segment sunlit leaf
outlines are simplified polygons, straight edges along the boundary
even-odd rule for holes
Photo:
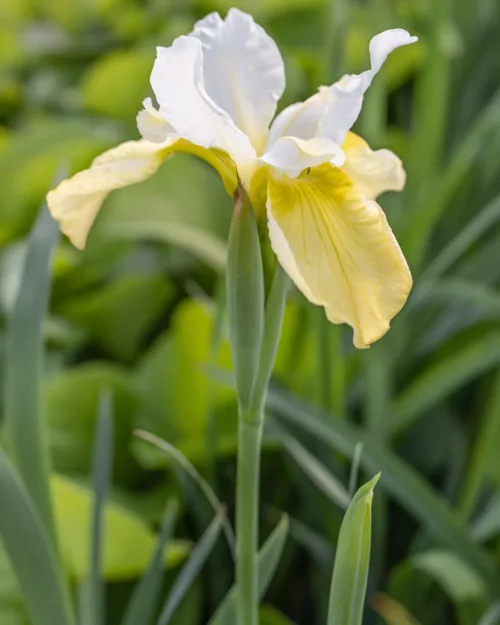
[[[149,78],[154,63],[154,50],[146,51],[122,50],[101,57],[89,67],[83,79],[82,89],[84,105],[88,110],[102,114],[129,120],[134,120],[141,107],[142,100],[150,93]]]
[[[138,517],[118,505],[111,502],[105,506],[104,515],[102,574],[106,580],[121,580],[132,579],[140,575],[147,567],[156,546],[156,537],[149,527]],[[52,490],[54,501],[56,520],[63,558],[71,574],[80,581],[88,576],[88,555],[90,547],[90,514],[92,503],[91,493],[84,487],[62,476],[53,476],[52,481]],[[170,543],[167,559],[168,565],[173,566],[183,560],[188,550],[188,545],[184,542],[175,541]],[[127,549],[122,548],[127,544]]]

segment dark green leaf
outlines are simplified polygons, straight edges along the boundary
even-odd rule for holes
[[[34,625],[74,625],[75,621],[71,609],[62,569],[58,563],[54,547],[26,489],[2,450],[0,450],[0,507],[2,511],[0,515],[0,534],[21,587],[29,614]]]
[[[273,391],[268,397],[268,406],[276,411],[283,418],[337,451],[352,457],[358,441],[364,441],[364,449],[360,465],[367,471],[382,471],[384,475],[382,486],[434,536],[457,553],[460,557],[479,573],[487,585],[488,591],[494,595],[500,581],[497,573],[484,552],[475,545],[447,504],[420,475],[390,450],[370,437],[365,436],[364,432],[352,424],[332,419],[282,392]]]
[[[113,435],[113,399],[107,390],[101,394],[94,444],[92,473],[93,495],[94,495],[91,524],[89,562],[89,577],[84,581],[82,590],[81,621],[82,625],[105,625],[105,591],[102,570],[103,551],[102,544],[104,533],[103,529],[104,511],[112,479]]]
[[[49,300],[52,252],[59,239],[59,228],[44,205],[40,213],[30,238],[19,291],[9,319],[7,351],[7,375],[5,393],[5,410],[7,431],[14,458],[20,474],[39,512],[50,538],[55,542],[55,536],[49,486],[49,462],[45,428],[45,418],[40,409],[40,391],[43,354],[42,331]]]
[[[202,537],[193,550],[188,560],[177,577],[166,601],[158,621],[157,625],[168,625],[173,615],[187,591],[193,583],[201,569],[211,553],[220,534],[222,528],[225,512],[223,509],[214,519]]]
[[[222,509],[223,505],[210,485],[201,475],[190,461],[178,450],[167,442],[149,433],[137,430],[136,435],[158,447],[160,449],[181,466],[184,471],[193,479],[203,493],[215,512]],[[222,519],[223,529],[230,549],[233,555],[235,555],[235,537],[230,523],[225,514]]]
[[[152,625],[154,616],[161,590],[161,585],[163,580],[164,558],[164,552],[169,540],[170,540],[177,515],[178,506],[175,501],[169,503],[166,509],[159,536],[155,552],[148,569],[138,583],[130,600],[124,617],[121,625],[136,625],[140,622],[144,625]]]

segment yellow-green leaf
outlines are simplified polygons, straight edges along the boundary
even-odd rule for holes
[[[146,569],[156,546],[156,536],[142,520],[127,510],[113,503],[109,503],[105,506],[103,528],[103,575],[106,580],[134,579]],[[63,559],[71,575],[80,580],[85,579],[88,573],[88,560],[92,495],[88,489],[60,475],[53,475],[51,483],[58,535]],[[183,559],[189,549],[187,543],[173,540],[170,544],[166,558],[166,564],[173,566]]]

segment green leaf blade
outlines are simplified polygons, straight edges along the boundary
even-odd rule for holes
[[[178,510],[178,505],[176,501],[171,501],[167,506],[162,523],[155,552],[152,559],[149,567],[137,585],[131,598],[124,617],[122,621],[122,625],[137,625],[139,622],[145,625],[151,625],[153,621],[154,611],[160,594],[163,577],[164,559],[164,553],[171,536],[176,519]]]
[[[30,236],[27,255],[23,269],[21,284],[8,324],[6,361],[8,365],[6,374],[5,401],[6,428],[16,465],[55,546],[56,542],[49,485],[49,462],[44,424],[40,409],[40,391],[43,350],[42,341],[43,324],[48,306],[50,287],[50,267],[53,250],[59,239],[59,228],[44,204]]]
[[[289,529],[289,522],[288,517],[284,516],[269,537],[260,551],[258,557],[259,587],[259,597],[262,599],[273,577],[283,552]],[[208,625],[233,625],[237,620],[237,607],[238,595],[236,585],[233,585],[223,601],[218,608],[216,612],[209,621]]]
[[[214,519],[202,537],[193,550],[188,560],[177,577],[168,597],[158,620],[157,625],[168,625],[184,596],[191,586],[202,567],[212,551],[221,532],[225,515],[225,510],[221,510]]]
[[[113,409],[112,398],[109,393],[105,392],[101,395],[94,441],[92,476],[94,494],[90,535],[90,548],[89,576],[83,585],[81,625],[105,625],[105,591],[102,570],[103,551],[102,547],[104,510],[112,478],[113,436]]]
[[[186,456],[175,447],[166,441],[150,433],[138,429],[135,434],[140,438],[153,444],[175,461],[191,478],[195,482],[206,498],[208,502],[216,513],[224,506],[207,480],[205,480],[192,463],[188,460]],[[232,527],[226,516],[223,517],[223,530],[232,555],[234,560],[236,552],[236,541]]]
[[[24,595],[28,612],[34,625],[74,625],[74,620],[62,572],[59,566],[54,548],[39,514],[29,496],[27,490],[4,453],[0,449],[0,507],[2,511],[0,515],[0,534]]]
[[[328,621],[328,625],[361,625],[362,621],[367,584],[370,557],[371,541],[371,515],[373,495],[373,490],[380,477],[379,473],[369,482],[361,487],[355,495],[346,513],[340,531],[331,588]]]
[[[333,475],[328,468],[296,440],[291,437],[286,436],[283,439],[285,449],[308,477],[333,503],[343,509],[347,509],[351,498],[348,491],[344,487],[340,480]]]
[[[385,446],[375,441],[354,425],[340,420],[333,421],[326,415],[282,392],[273,391],[268,398],[268,407],[273,409],[285,420],[296,426],[336,451],[353,456],[358,441],[363,441],[364,445],[361,465],[365,470],[374,471],[381,470],[384,474],[383,488],[397,501],[435,537],[478,571],[485,582],[491,596],[495,598],[500,581],[498,574],[485,552],[472,541],[468,533],[461,525],[449,506],[418,473]]]

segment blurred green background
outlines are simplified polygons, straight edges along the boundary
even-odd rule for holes
[[[227,11],[232,5],[251,12],[277,41],[286,63],[287,89],[280,107],[309,96],[321,84],[330,84],[344,72],[367,68],[369,38],[386,28],[403,27],[420,37],[420,43],[394,52],[371,88],[355,130],[376,147],[391,147],[404,161],[409,180],[405,192],[380,199],[407,257],[415,279],[414,292],[388,335],[368,351],[354,351],[349,328],[326,325],[322,312],[307,304],[294,290],[290,295],[270,399],[262,478],[262,538],[266,537],[284,512],[290,514],[291,530],[284,556],[266,598],[264,625],[324,624],[336,541],[346,501],[351,457],[358,441],[363,441],[360,480],[383,470],[375,496],[372,562],[365,622],[393,625],[494,625],[500,618],[500,251],[500,4],[494,0],[0,0],[0,374],[4,377],[6,324],[19,284],[29,231],[60,165],[77,172],[102,150],[138,135],[134,122],[143,98],[150,95],[149,78],[157,44],[167,46],[210,10]],[[202,495],[168,457],[132,434],[137,427],[157,434],[181,450],[211,484],[232,515],[234,507],[236,407],[234,393],[220,382],[220,370],[231,366],[223,314],[224,261],[231,204],[216,173],[203,162],[181,154],[169,160],[152,180],[113,194],[96,222],[84,254],[62,241],[53,259],[51,309],[44,325],[45,348],[43,406],[49,426],[58,525],[70,574],[76,583],[85,575],[89,505],[88,476],[99,393],[108,388],[115,401],[115,450],[112,501],[107,511],[105,572],[110,625],[118,622],[132,584],[146,566],[167,498],[178,499],[182,512],[169,562],[172,572],[209,522],[211,511]],[[222,542],[176,616],[176,625],[205,624],[232,581],[232,564]],[[0,551],[0,625],[29,625],[21,595],[4,553]]]

